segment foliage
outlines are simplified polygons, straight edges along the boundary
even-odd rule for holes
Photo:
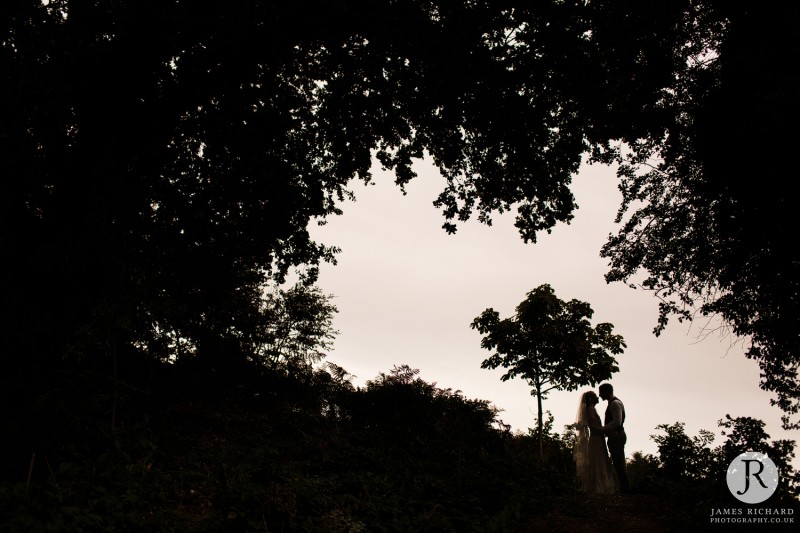
[[[651,454],[646,454],[639,451],[635,451],[626,462],[626,468],[629,478],[631,486],[635,487],[637,492],[644,493],[652,492],[660,477],[659,470],[660,463],[659,459]]]
[[[775,463],[785,484],[780,490],[795,497],[800,495],[799,477],[791,463],[794,456],[795,441],[784,440],[769,441],[769,436],[764,430],[764,422],[750,417],[732,417],[728,415],[719,422],[723,436],[727,437],[722,445],[712,449],[708,447],[714,440],[714,434],[707,430],[700,430],[698,436],[690,437],[684,432],[685,423],[660,424],[656,429],[662,430],[665,434],[650,436],[658,444],[660,468],[668,479],[698,480],[706,479],[723,474],[732,460],[742,453],[749,451],[757,451],[766,455]]]
[[[495,352],[480,364],[482,368],[494,369],[502,366],[507,371],[500,379],[504,381],[519,376],[526,380],[531,387],[531,394],[538,399],[538,434],[543,435],[542,401],[550,390],[573,390],[584,385],[593,385],[611,377],[618,369],[614,355],[622,353],[626,344],[621,336],[612,334],[613,326],[609,323],[599,323],[593,328],[590,323],[593,311],[588,303],[573,299],[568,302],[560,300],[549,285],[545,284],[529,292],[526,299],[518,305],[514,317],[500,320],[498,311],[488,308],[472,322],[471,327],[482,333],[481,347]]]
[[[721,316],[731,333],[749,343],[747,357],[757,360],[762,372],[761,388],[776,393],[775,402],[787,415],[783,424],[789,429],[800,406],[798,371],[800,348],[793,319],[798,313],[798,252],[793,239],[798,229],[790,198],[776,193],[783,177],[795,172],[790,159],[769,154],[789,153],[797,143],[797,132],[791,125],[800,115],[800,77],[784,68],[799,52],[790,21],[798,15],[798,6],[733,2],[693,2],[680,25],[687,34],[688,60],[676,64],[675,83],[663,88],[657,107],[659,126],[606,158],[618,161],[623,201],[616,219],[623,224],[618,234],[609,238],[601,253],[612,264],[606,280],[634,282],[660,298],[660,316],[655,334],[661,332],[672,315],[683,321],[698,315]]]
[[[497,420],[497,410],[486,400],[467,399],[463,394],[420,379],[418,371],[402,364],[369,380],[364,387],[354,387],[346,370],[330,363],[318,369],[251,366],[238,377],[239,386],[222,395],[191,387],[178,365],[161,363],[120,391],[116,427],[109,425],[110,394],[104,374],[86,374],[69,386],[64,382],[45,400],[21,406],[19,416],[37,422],[26,429],[36,430],[35,439],[23,439],[25,448],[8,448],[0,485],[0,531],[81,531],[232,532],[255,531],[518,531],[566,501],[570,513],[582,512],[577,493],[570,432],[554,434],[552,414],[544,417],[543,432],[511,433]],[[629,466],[635,490],[658,497],[661,505],[681,512],[671,517],[688,526],[705,521],[710,505],[727,505],[719,462],[706,476],[667,477],[662,462],[684,460],[690,464],[705,456],[698,438],[670,438],[658,459],[634,454]],[[735,453],[742,447],[768,448],[777,465],[789,464],[795,443],[770,442],[759,421],[744,417],[722,420],[728,440],[717,449]],[[786,486],[770,500],[772,505],[793,506]],[[683,434],[683,424],[673,424],[668,435]],[[29,481],[27,476],[32,450],[37,453]],[[544,461],[539,457],[538,438],[544,440]],[[11,443],[19,443],[18,432],[12,431]]]
[[[80,423],[95,435],[91,440],[78,430],[63,428],[49,447],[37,449],[37,462],[28,485],[23,474],[0,480],[0,519],[5,531],[209,531],[513,531],[546,505],[544,498],[570,490],[569,453],[555,436],[549,436],[552,461],[545,465],[535,460],[533,439],[496,427],[496,411],[487,401],[466,399],[460,392],[440,388],[417,377],[418,371],[403,365],[375,378],[363,389],[337,377],[341,370],[307,369],[305,377],[272,368],[252,369],[234,396],[210,398],[202,392],[182,389],[173,365],[159,367],[161,387],[149,395],[138,394],[112,434],[105,420],[85,416]],[[103,382],[86,381],[83,387],[102,388]]]
[[[748,417],[732,417],[727,414],[725,419],[719,421],[725,441],[721,446],[710,448],[715,436],[710,431],[702,430],[694,438],[685,434],[685,423],[661,424],[656,427],[664,433],[651,436],[658,446],[658,457],[644,456],[635,457],[631,468],[633,472],[647,471],[646,477],[634,485],[636,489],[660,496],[673,502],[676,508],[681,510],[680,520],[687,523],[707,523],[707,516],[710,509],[738,507],[740,503],[730,494],[726,481],[728,465],[736,456],[746,451],[756,451],[766,454],[779,468],[781,482],[773,495],[759,506],[774,508],[783,507],[798,510],[800,494],[798,476],[791,463],[796,442],[787,440],[769,441],[769,436],[763,430],[764,422]]]
[[[4,352],[23,351],[33,367],[70,347],[83,356],[107,357],[106,344],[141,346],[178,339],[211,360],[221,353],[234,358],[239,338],[249,338],[256,326],[263,285],[269,276],[281,282],[290,268],[306,264],[312,282],[317,263],[333,259],[334,248],[311,242],[307,225],[338,213],[352,180],[370,181],[372,156],[396,173],[400,187],[413,178],[412,160],[428,152],[448,181],[438,201],[450,232],[474,211],[488,223],[491,213],[519,206],[518,226],[526,239],[570,217],[575,203],[567,186],[584,150],[582,129],[591,114],[564,108],[579,71],[565,77],[546,74],[563,59],[556,48],[522,71],[513,64],[526,61],[533,40],[576,47],[575,67],[590,64],[586,28],[570,7],[557,2],[536,13],[522,8],[519,21],[503,6],[482,2],[375,2],[239,3],[52,0],[48,2],[4,2],[0,15],[0,71],[4,72],[0,108],[0,147],[7,184],[2,202],[2,256],[14,258],[4,279]]]
[[[716,458],[707,445],[714,441],[714,434],[707,430],[700,430],[699,435],[691,438],[685,434],[685,423],[677,422],[673,424],[660,424],[655,428],[663,431],[665,435],[652,435],[652,439],[658,446],[660,466],[665,476],[670,479],[705,479],[711,472]]]
[[[332,328],[333,316],[338,310],[331,302],[332,296],[322,294],[318,288],[299,283],[287,291],[277,289],[267,295],[262,305],[257,332],[255,352],[254,357],[268,365],[274,365],[280,362],[286,362],[294,364],[310,364],[320,362],[325,356],[324,352],[333,348],[333,340],[337,332]]]
[[[769,441],[770,436],[764,431],[764,422],[750,417],[733,417],[726,415],[725,419],[721,419],[718,424],[723,429],[722,434],[728,438],[719,451],[725,463],[729,464],[733,459],[742,453],[750,451],[757,451],[766,455],[774,462],[780,473],[782,479],[787,485],[781,489],[796,496],[800,496],[800,473],[795,472],[791,462],[795,455],[796,442],[785,439]]]

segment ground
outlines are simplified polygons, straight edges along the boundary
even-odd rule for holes
[[[622,533],[635,532],[662,533],[675,530],[670,526],[671,510],[659,499],[653,496],[635,494],[627,496],[582,495],[573,497],[554,498],[552,509],[547,513],[531,521],[525,531],[532,532],[587,533]]]

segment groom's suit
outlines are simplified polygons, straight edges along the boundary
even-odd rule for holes
[[[625,493],[629,492],[629,483],[625,465],[625,455],[624,448],[627,438],[624,429],[625,413],[624,406],[618,398],[612,396],[608,401],[605,413],[604,422],[604,426],[609,451],[620,485],[620,492]]]

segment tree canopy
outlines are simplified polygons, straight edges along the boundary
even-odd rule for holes
[[[698,315],[720,315],[735,336],[747,340],[747,356],[757,361],[761,370],[761,388],[776,394],[774,402],[787,413],[783,425],[800,427],[787,416],[800,410],[800,336],[794,320],[800,311],[800,257],[794,236],[800,227],[793,214],[793,197],[781,192],[784,178],[797,173],[788,154],[794,152],[798,137],[794,125],[800,116],[800,74],[786,67],[800,52],[791,21],[799,15],[797,5],[776,7],[773,3],[697,2],[705,40],[695,56],[681,68],[674,84],[663,91],[661,129],[627,145],[628,153],[617,152],[624,201],[617,216],[623,227],[601,250],[610,261],[609,281],[628,281],[654,292],[661,302],[657,335],[673,315],[686,320]]]
[[[256,324],[264,282],[304,265],[311,281],[319,261],[334,260],[335,248],[311,241],[307,227],[337,213],[354,180],[369,181],[372,157],[394,172],[399,187],[414,178],[412,160],[428,155],[447,179],[438,200],[447,232],[472,215],[489,224],[494,213],[516,210],[519,233],[527,241],[571,217],[576,204],[568,186],[583,157],[621,164],[626,226],[602,251],[612,261],[608,280],[632,280],[641,268],[649,273],[643,285],[662,297],[662,323],[672,314],[718,313],[753,344],[749,354],[761,364],[764,387],[778,394],[778,404],[789,413],[798,410],[797,251],[788,243],[794,227],[789,201],[760,184],[790,173],[789,159],[771,155],[790,152],[796,138],[798,73],[788,68],[798,44],[791,39],[798,7],[705,0],[667,2],[472,0],[245,2],[11,0],[0,6],[0,150],[4,174],[0,246],[7,261],[2,283],[4,352],[34,365],[59,353],[83,356],[156,343],[166,331],[195,343],[199,354],[224,354]],[[732,179],[745,173],[759,181]]]

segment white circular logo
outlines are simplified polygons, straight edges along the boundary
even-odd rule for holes
[[[740,454],[730,464],[727,471],[727,485],[732,495],[742,502],[749,504],[758,504],[769,498],[776,490],[779,479],[778,469],[772,460],[764,454],[750,451]]]

